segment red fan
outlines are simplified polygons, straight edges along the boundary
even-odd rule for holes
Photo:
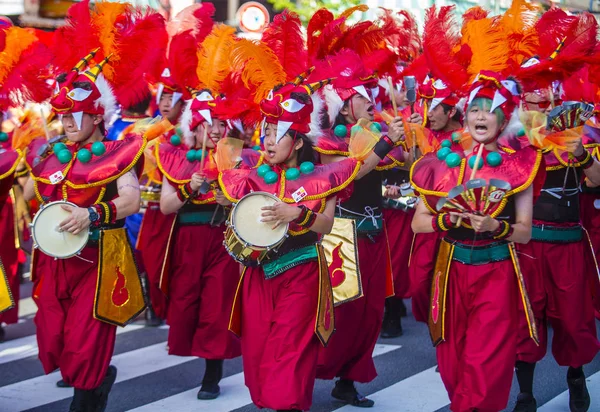
[[[490,179],[489,182],[484,179],[471,179],[465,183],[455,187],[448,192],[448,197],[440,199],[435,208],[441,213],[448,213],[452,212],[463,213],[469,213],[483,215],[490,215],[497,209],[511,187],[509,183],[498,179]]]

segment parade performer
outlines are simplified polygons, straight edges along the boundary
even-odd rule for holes
[[[67,138],[52,144],[32,163],[31,178],[26,187],[26,198],[34,197],[47,208],[54,202],[70,202],[54,204],[52,208],[60,207],[69,217],[56,223],[61,231],[49,235],[77,238],[89,231],[86,243],[77,256],[57,259],[40,248],[33,257],[34,296],[39,306],[35,318],[40,359],[46,374],[60,368],[63,380],[74,387],[74,395],[71,405],[71,411],[104,410],[117,372],[115,366],[108,366],[114,349],[116,325],[124,326],[138,315],[145,307],[139,276],[123,224],[125,217],[138,212],[140,203],[138,175],[142,167],[141,160],[146,139],[133,133],[118,141],[105,141],[106,125],[115,112],[115,93],[135,93],[131,80],[143,75],[145,68],[154,63],[152,54],[143,50],[144,24],[165,23],[152,12],[144,12],[122,3],[97,3],[92,8],[87,1],[72,6],[68,12],[67,23],[54,34],[55,67],[66,72],[56,78],[56,89],[51,101],[54,112],[59,113]],[[35,218],[43,221],[43,207]],[[90,52],[81,60],[83,48]],[[108,62],[111,58],[115,61],[109,69]],[[132,47],[141,53],[131,53]]]
[[[51,60],[51,55],[34,30],[16,27],[3,23],[0,29],[0,56],[7,56],[0,59],[0,117],[4,118],[4,114],[10,107],[17,107],[28,101],[42,101],[50,96],[51,91],[43,77],[48,75],[46,68]],[[4,340],[5,332],[2,324],[14,324],[18,322],[18,309],[20,280],[18,274],[18,247],[13,201],[12,188],[15,181],[15,174],[25,148],[28,142],[16,136],[15,131],[0,128],[0,231],[2,235],[0,243],[0,342]]]
[[[245,377],[254,403],[259,407],[266,407],[282,411],[300,411],[310,409],[320,344],[327,344],[334,328],[332,294],[324,252],[319,243],[320,236],[331,231],[337,196],[345,196],[353,179],[371,170],[394,145],[383,137],[373,154],[369,147],[356,153],[364,158],[364,165],[352,158],[328,165],[315,165],[312,136],[319,136],[320,99],[313,94],[326,80],[302,85],[300,76],[296,81],[265,90],[264,81],[257,81],[267,98],[261,102],[260,109],[264,117],[266,164],[254,170],[233,169],[221,172],[219,181],[225,195],[230,201],[237,202],[253,191],[262,191],[274,194],[281,200],[272,206],[263,207],[262,220],[277,227],[289,224],[288,236],[279,247],[269,252],[258,267],[248,262],[237,293],[230,327],[241,335]],[[235,62],[248,55],[245,72],[249,78],[288,82],[306,69],[297,63],[306,60],[298,57],[306,52],[301,40],[299,17],[289,18],[290,14],[285,13],[275,20],[280,24],[292,21],[296,29],[287,33],[286,49],[297,58],[290,59],[290,54],[274,52],[280,58],[284,73],[269,58],[268,49],[258,44],[258,51],[251,51],[251,43],[244,40],[234,49]],[[392,125],[395,138],[399,138],[398,121]],[[260,65],[253,56],[266,56]],[[257,71],[257,66],[270,69]],[[275,45],[272,50],[282,51]]]
[[[333,338],[331,344],[320,352],[317,377],[324,379],[340,378],[332,392],[333,397],[356,406],[370,407],[374,402],[359,394],[354,385],[355,380],[362,383],[370,382],[377,376],[372,357],[372,353],[382,326],[385,298],[393,294],[391,263],[381,212],[382,202],[381,182],[382,178],[380,170],[361,174],[357,178],[352,196],[336,205],[335,217],[355,220],[357,235],[355,246],[358,250],[357,268],[360,272],[363,297],[337,306],[335,310],[337,334]],[[346,137],[353,126],[361,119],[374,121],[374,103],[369,91],[376,82],[373,76],[365,67],[360,57],[351,51],[342,52],[324,62],[325,72],[337,77],[336,84],[325,87],[323,91],[327,108],[325,123],[331,125],[330,130],[322,136],[316,149],[320,154],[322,163],[329,164],[341,161],[350,154]],[[384,169],[388,165],[403,165],[404,153],[398,143],[392,153],[387,153],[380,165]],[[388,135],[396,141],[403,133],[403,117],[396,117],[390,126]],[[316,68],[311,76],[321,76]]]
[[[520,329],[516,372],[520,390],[515,411],[536,411],[536,401],[533,395],[534,366],[546,355],[548,324],[553,327],[552,354],[559,365],[569,367],[566,378],[569,390],[569,406],[572,411],[587,411],[590,406],[590,396],[587,388],[583,366],[592,361],[600,349],[593,310],[598,308],[600,289],[597,267],[587,234],[582,228],[579,206],[580,184],[585,178],[595,185],[600,184],[600,165],[592,155],[595,144],[585,148],[582,140],[583,124],[560,121],[570,112],[555,99],[559,97],[552,89],[552,81],[563,80],[565,71],[583,67],[583,57],[593,53],[597,44],[598,24],[592,15],[571,16],[557,8],[545,13],[538,22],[540,42],[539,56],[526,62],[518,74],[527,88],[524,118],[531,118],[532,127],[526,129],[530,139],[543,137],[556,143],[544,146],[547,177],[542,192],[533,209],[532,239],[527,245],[520,245],[521,262],[539,331],[540,345],[534,345],[525,338],[526,330],[523,324]],[[591,115],[593,110],[582,109],[583,102],[575,106]]]
[[[528,147],[515,152],[499,145],[497,139],[509,123],[518,98],[517,84],[495,73],[482,71],[469,90],[469,100],[466,112],[466,124],[472,138],[472,147],[461,153],[453,152],[447,148],[428,154],[416,162],[411,170],[411,181],[421,197],[412,224],[414,233],[444,232],[437,255],[432,286],[429,324],[432,341],[436,346],[439,369],[451,401],[450,409],[454,411],[488,410],[498,411],[505,408],[509,397],[517,340],[514,331],[518,324],[517,300],[527,302],[513,242],[526,243],[530,237],[534,187],[535,180],[543,177],[539,172],[541,153]],[[447,201],[441,209],[437,201],[447,197],[449,191],[459,185],[470,187],[469,176],[484,180],[477,190],[497,191],[499,202],[485,205],[481,202],[464,203],[456,197],[450,208]]]

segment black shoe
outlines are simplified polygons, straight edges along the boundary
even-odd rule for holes
[[[535,399],[532,394],[523,392],[518,395],[516,404],[512,412],[537,412],[537,403]]]
[[[205,359],[206,365],[204,376],[202,381],[202,385],[197,395],[197,398],[203,400],[208,400],[217,398],[220,394],[220,388],[218,384],[222,378],[223,372],[223,360],[215,360]]]
[[[112,387],[116,379],[117,373],[117,368],[112,365],[111,364],[108,368],[106,375],[103,381],[100,386],[93,391],[93,392],[97,399],[96,408],[92,410],[95,412],[104,412],[106,408],[109,394]]]
[[[59,388],[70,388],[73,386],[67,383],[62,379],[60,380],[56,382],[56,386]]]
[[[360,394],[356,389],[353,381],[345,380],[341,379],[337,381],[335,386],[331,393],[331,396],[350,405],[365,408],[369,408],[374,406],[374,401],[367,398]]]
[[[393,338],[397,337],[402,336],[403,332],[401,322],[401,305],[403,305],[403,300],[392,297],[386,299],[385,304],[385,309],[381,333],[381,338]]]
[[[0,325],[0,343],[4,342],[5,336],[5,332],[4,328]]]
[[[196,397],[200,400],[209,400],[216,399],[220,394],[220,388],[218,384],[211,383],[207,384],[202,384],[202,385]]]
[[[157,327],[162,325],[163,321],[160,317],[158,317],[150,305],[148,305],[145,312],[145,325],[149,327]]]
[[[577,378],[567,378],[567,380],[569,391],[569,406],[571,412],[587,412],[590,406],[590,396],[586,385],[585,376],[583,375]]]
[[[407,308],[403,300],[401,299],[399,299],[399,312],[401,317],[407,317]]]
[[[277,410],[277,412],[302,412],[301,410],[297,409],[287,409],[283,410]]]
[[[69,412],[87,412],[95,410],[95,405],[97,401],[97,397],[95,396],[93,391],[89,391],[78,389],[74,389],[74,395],[72,401],[70,405]]]

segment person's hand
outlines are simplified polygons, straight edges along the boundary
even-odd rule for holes
[[[423,118],[419,113],[415,112],[411,114],[408,120],[409,124],[410,123],[422,124],[423,120]]]
[[[386,190],[384,194],[385,199],[386,198],[393,199],[397,199],[401,197],[400,187],[395,185],[386,185]]]
[[[228,206],[232,204],[224,195],[222,191],[217,189],[215,193],[216,202],[220,205],[224,206]]]
[[[299,217],[301,213],[301,209],[299,207],[290,205],[283,202],[278,202],[271,206],[265,206],[260,209],[264,211],[261,215],[261,222],[276,222],[272,229],[276,229],[278,227],[282,224],[290,223]]]
[[[471,225],[476,232],[492,232],[498,229],[500,222],[488,215],[467,214],[470,221]]]
[[[392,120],[392,121],[389,126],[388,133],[388,137],[395,143],[399,141],[402,136],[404,136],[404,126],[402,117],[397,117]]]
[[[566,151],[572,153],[575,157],[579,157],[583,155],[585,150],[584,145],[583,147],[582,139],[578,139],[570,140],[565,143],[566,149]]]
[[[206,180],[205,177],[195,172],[192,176],[190,183],[190,186],[193,191],[196,192],[204,182]]]
[[[457,220],[462,217],[463,219],[468,216],[464,215],[466,214],[455,212],[450,212],[450,221],[454,224],[455,224],[459,221]]]
[[[91,223],[89,219],[89,211],[85,208],[76,207],[69,205],[62,205],[61,207],[65,210],[70,212],[70,216],[63,221],[59,225],[59,231],[66,231],[75,235],[83,231],[88,229]]]

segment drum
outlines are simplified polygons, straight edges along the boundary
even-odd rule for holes
[[[288,236],[288,224],[280,226],[273,231],[273,223],[261,222],[262,207],[272,205],[280,201],[277,197],[265,192],[253,192],[243,197],[233,208],[230,214],[225,235],[224,245],[229,254],[237,261],[247,266],[255,266],[264,260],[269,252],[278,248]]]
[[[31,232],[35,248],[39,249],[43,253],[54,258],[63,259],[69,258],[77,254],[84,248],[88,241],[89,235],[89,231],[83,231],[75,235],[65,231],[59,231],[59,224],[64,220],[69,217],[70,213],[62,208],[63,205],[70,205],[76,207],[78,206],[68,201],[56,201],[44,205],[36,214],[31,225]]]

